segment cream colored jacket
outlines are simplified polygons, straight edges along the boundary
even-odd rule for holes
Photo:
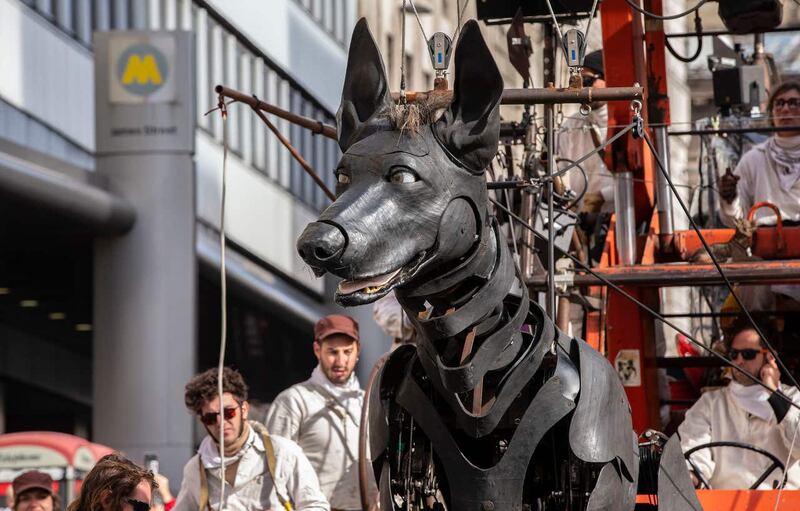
[[[758,202],[766,201],[776,205],[779,209],[783,220],[800,221],[800,180],[796,181],[789,192],[782,190],[778,176],[766,152],[766,141],[755,146],[744,154],[733,173],[740,177],[737,186],[737,196],[731,204],[720,198],[720,219],[726,226],[733,227],[735,219],[741,219],[746,217],[751,207]],[[761,208],[755,214],[755,220],[758,225],[776,225],[776,218],[771,209]]]
[[[360,406],[348,410],[317,385],[308,380],[295,385],[279,394],[271,405],[265,423],[271,435],[279,435],[297,442],[317,472],[321,488],[331,504],[332,509],[347,510],[360,510],[361,506],[358,473],[358,450],[360,415]],[[363,403],[363,392],[359,388],[361,403]],[[377,489],[373,488],[369,492],[374,495]]]
[[[329,504],[320,490],[315,472],[299,447],[290,440],[270,435],[276,458],[276,485],[272,482],[267,466],[264,445],[260,435],[256,434],[251,445],[239,461],[234,487],[226,486],[226,511],[284,510],[276,493],[276,486],[285,498],[290,498],[295,511],[330,511]],[[184,467],[182,484],[173,511],[207,511],[199,510],[200,488],[200,466],[197,453]],[[211,511],[219,511],[220,482],[218,470],[206,470]]]
[[[678,429],[682,447],[684,452],[697,445],[714,441],[733,441],[751,444],[772,453],[785,463],[789,458],[787,489],[800,489],[800,432],[795,441],[791,457],[787,457],[793,436],[800,423],[800,412],[795,408],[790,408],[779,423],[774,414],[766,421],[747,412],[736,404],[726,388],[705,392],[686,414],[685,420]],[[714,489],[745,489],[750,487],[771,463],[769,459],[752,451],[729,447],[698,450],[691,458]],[[759,489],[772,489],[774,480],[780,480],[782,473],[775,469],[759,487]],[[781,384],[781,390],[796,403],[800,403],[800,395],[796,389]]]

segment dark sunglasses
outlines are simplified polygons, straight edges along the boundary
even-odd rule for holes
[[[125,501],[131,505],[134,511],[149,511],[151,508],[150,504],[136,499],[130,498],[126,498]]]
[[[594,74],[596,75],[582,75],[582,84],[584,87],[588,87],[592,86],[595,82],[597,80],[601,78],[603,78],[599,75]]]
[[[788,99],[776,99],[773,104],[773,108],[780,108],[786,106],[793,109],[800,107],[800,98],[790,98]]]
[[[731,348],[729,352],[729,356],[732,361],[734,361],[739,357],[740,353],[744,360],[749,361],[754,360],[759,353],[765,353],[768,351],[765,349],[737,349]]]
[[[213,425],[217,423],[217,420],[220,414],[219,412],[208,412],[199,416],[202,423],[206,425]],[[236,415],[237,409],[242,406],[240,405],[236,407],[227,407],[223,409],[223,416],[225,420],[233,419]]]

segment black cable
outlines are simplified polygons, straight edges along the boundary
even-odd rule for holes
[[[746,376],[755,384],[761,386],[772,394],[776,394],[791,406],[800,410],[800,404],[795,403],[778,389],[772,390],[752,374],[733,363],[730,359],[699,342],[690,334],[618,286],[596,272],[590,267],[568,252],[563,253],[584,271],[590,274],[598,280],[650,314],[655,318],[682,334],[692,343],[721,361],[726,365]],[[526,221],[503,206],[497,201],[490,198],[489,200],[508,214],[513,217],[524,227],[533,232],[535,236],[546,242],[547,238],[538,232]]]
[[[566,162],[574,165],[574,167],[581,171],[584,181],[584,186],[582,190],[576,199],[575,199],[564,208],[566,209],[570,209],[581,201],[586,193],[589,185],[588,177],[587,173],[583,167],[579,164],[575,163],[575,161],[567,158],[557,157],[556,159],[556,163],[562,162]]]
[[[693,7],[683,12],[678,14],[668,15],[657,15],[645,10],[631,0],[625,0],[629,5],[630,7],[648,17],[660,20],[671,20],[680,18],[685,16],[699,9],[703,5],[710,0],[701,0]]]
[[[657,166],[669,185],[673,195],[677,200],[683,211],[704,247],[716,269],[722,278],[730,293],[734,298],[737,304],[774,358],[780,367],[786,374],[796,389],[800,390],[800,386],[797,381],[777,354],[777,352],[763,333],[748,310],[744,306],[738,296],[734,291],[733,286],[714,255],[696,223],[690,214],[684,202],[678,193],[658,153],[657,153],[647,132],[642,130],[643,137],[657,163]]]
[[[689,57],[685,57],[677,53],[677,52],[671,45],[669,38],[665,38],[665,46],[674,57],[680,61],[686,63],[692,62],[699,57],[703,47],[703,33],[702,20],[699,15],[699,11],[695,11],[695,31],[697,35],[697,47],[695,53]]]

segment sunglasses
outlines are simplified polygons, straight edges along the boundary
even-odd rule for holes
[[[599,75],[593,74],[595,75],[582,75],[582,84],[584,87],[588,87],[592,86],[595,82],[597,80],[601,78],[603,78]]]
[[[769,351],[765,349],[737,349],[731,348],[729,352],[729,356],[732,361],[736,360],[740,354],[744,360],[749,361],[754,360],[759,353],[766,353]]]
[[[800,98],[791,98],[787,99],[776,99],[773,103],[773,108],[781,108],[786,106],[792,109],[797,109],[800,105]]]
[[[218,418],[220,414],[219,412],[210,412],[199,415],[201,422],[205,425],[213,425],[217,423]],[[236,407],[227,407],[223,409],[223,417],[225,420],[229,420],[233,419],[236,415],[237,409],[242,406],[240,405]]]
[[[130,498],[126,498],[125,501],[131,505],[134,511],[150,511],[151,507],[150,504],[136,499]]]

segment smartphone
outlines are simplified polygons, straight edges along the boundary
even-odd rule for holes
[[[154,453],[145,453],[144,458],[144,468],[151,471],[155,474],[159,474],[159,464],[158,455]]]

